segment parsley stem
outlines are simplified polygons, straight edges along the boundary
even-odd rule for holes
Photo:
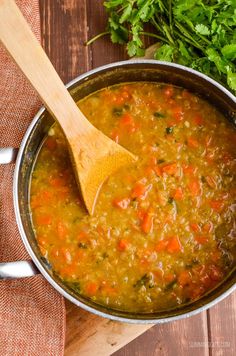
[[[140,32],[141,35],[143,35],[151,37],[158,39],[163,42],[165,42],[169,44],[169,41],[165,38],[161,36],[151,33],[147,32]]]
[[[86,47],[87,46],[91,44],[97,40],[98,39],[106,35],[110,34],[110,33],[109,31],[105,31],[105,32],[100,33],[92,38],[86,42],[85,43]]]

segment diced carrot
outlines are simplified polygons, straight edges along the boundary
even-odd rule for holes
[[[66,276],[66,278],[70,277],[75,274],[77,267],[76,265],[71,264],[69,265],[63,265],[60,269],[60,274],[65,278]]]
[[[218,187],[217,186],[215,179],[211,176],[206,176],[205,178],[207,183],[209,187],[214,189]]]
[[[199,142],[195,139],[193,137],[189,137],[187,140],[188,146],[192,148],[196,148],[199,147]]]
[[[200,232],[201,230],[199,224],[195,223],[190,223],[190,227],[192,231],[196,232]]]
[[[89,237],[89,234],[85,231],[83,230],[79,232],[77,236],[77,239],[80,241],[85,239],[86,241]],[[101,233],[100,229],[98,232]]]
[[[221,200],[211,200],[209,203],[210,207],[217,212],[223,211],[222,210],[224,206],[224,202]]]
[[[195,124],[200,126],[203,125],[204,119],[203,121],[203,117],[199,114],[196,114],[194,118],[193,119],[193,120]]]
[[[175,253],[183,251],[182,250],[182,246],[178,237],[176,236],[172,236],[174,237],[169,238],[167,248],[167,252],[171,253]]]
[[[52,216],[50,215],[44,214],[42,215],[37,215],[36,217],[36,221],[37,225],[44,225],[42,226],[50,225],[52,222]]]
[[[137,182],[134,187],[131,194],[132,198],[138,198],[144,196],[146,192],[146,186],[141,182]]]
[[[113,201],[113,206],[114,206],[123,210],[127,209],[130,203],[130,199],[128,198],[115,198]]]
[[[169,175],[173,175],[177,173],[177,168],[178,170],[177,163],[173,162],[175,163],[170,163],[165,165],[161,167],[162,171],[163,172]]]
[[[197,169],[197,168],[191,165],[187,165],[185,164],[182,166],[184,174],[190,175],[190,176],[195,174]]]
[[[86,294],[90,295],[88,296],[93,296],[97,293],[98,289],[98,284],[94,282],[89,282],[86,286],[85,288]]]
[[[195,240],[201,245],[202,245],[208,242],[208,237],[206,236],[195,236]]]
[[[166,240],[160,240],[157,244],[155,248],[155,251],[160,252],[165,251],[166,247],[167,247],[168,241]]]
[[[201,195],[201,186],[199,180],[195,179],[193,179],[188,185],[189,190],[192,196],[197,196]]]
[[[157,158],[155,156],[151,156],[149,159],[149,162],[151,166],[155,166],[157,163]]]
[[[153,167],[153,169],[157,176],[160,176],[158,177],[162,176],[162,172],[161,168],[157,165]]]
[[[146,212],[141,223],[141,228],[143,232],[147,234],[152,232],[153,228],[153,219],[154,217],[152,212],[148,211],[149,212]]]
[[[59,239],[64,240],[65,240],[67,233],[68,235],[68,230],[64,223],[61,221],[59,221],[57,225],[57,235]]]
[[[186,270],[181,271],[178,277],[178,281],[179,285],[183,287],[191,283],[192,282],[192,278],[190,272]]]
[[[128,113],[127,113],[123,115],[120,120],[119,123],[121,127],[134,126],[135,126],[135,123],[133,117]]]
[[[128,248],[129,244],[130,243],[126,240],[124,239],[120,239],[122,240],[119,240],[117,247],[119,251],[124,251]]]
[[[54,151],[57,147],[57,143],[55,139],[56,138],[50,137],[49,136],[46,140],[44,146],[45,144],[45,147],[51,151]]]
[[[179,201],[183,199],[183,191],[181,187],[178,187],[175,191],[173,195],[173,197],[174,199]]]

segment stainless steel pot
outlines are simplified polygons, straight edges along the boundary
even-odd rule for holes
[[[33,261],[29,262],[16,262],[0,264],[0,279],[14,278],[30,276],[40,272],[56,290],[73,303],[89,311],[104,317],[125,322],[140,323],[160,323],[191,316],[208,308],[220,301],[236,289],[236,271],[235,267],[220,285],[197,301],[164,311],[152,313],[133,313],[112,309],[102,306],[83,296],[78,296],[58,279],[45,259],[41,255],[35,239],[30,216],[29,205],[29,193],[31,172],[41,143],[46,133],[53,123],[53,119],[44,108],[41,108],[30,125],[23,139],[17,155],[15,170],[13,192],[14,204],[17,223],[24,244]],[[206,76],[188,68],[175,64],[150,60],[135,60],[115,63],[98,68],[80,76],[68,84],[68,89],[76,102],[80,99],[95,91],[107,86],[123,82],[144,81],[171,83],[188,89],[204,98],[218,108],[232,124],[236,126],[236,99],[232,94],[219,84]],[[15,151],[11,148],[0,150],[0,163],[9,163],[15,158]]]

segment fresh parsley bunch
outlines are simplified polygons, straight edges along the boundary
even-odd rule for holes
[[[206,74],[220,82],[229,88],[232,92],[236,93],[236,0],[169,0],[165,1],[159,0],[107,0],[104,4],[109,14],[108,23],[108,32],[103,33],[110,33],[112,43],[126,44],[129,57],[144,55],[144,36],[150,36],[156,38],[160,44],[154,55],[155,59],[183,64]],[[148,32],[146,30],[146,24],[151,24],[152,30]]]

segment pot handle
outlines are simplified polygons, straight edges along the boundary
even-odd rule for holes
[[[12,262],[0,263],[0,280],[15,279],[29,277],[33,276],[40,273],[32,261],[15,261],[17,262]]]
[[[30,277],[32,276],[40,273],[32,261],[15,261],[17,262],[12,262],[0,263],[0,280],[15,279],[19,278]],[[0,164],[5,164],[14,163],[18,152],[18,148],[7,147],[5,148],[0,148]]]
[[[7,147],[5,148],[0,148],[0,164],[7,164],[15,162],[18,151],[18,148]]]

